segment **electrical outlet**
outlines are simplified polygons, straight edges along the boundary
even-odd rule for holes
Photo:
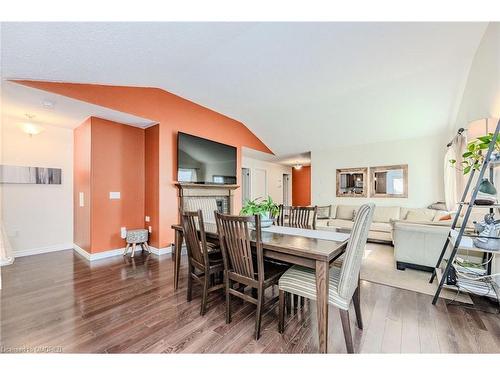
[[[148,232],[151,233],[152,233],[152,226],[149,226],[148,228]]]

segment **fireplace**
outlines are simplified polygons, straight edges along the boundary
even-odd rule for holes
[[[179,202],[179,212],[182,212],[186,210],[194,210],[201,209],[205,218],[209,218],[213,217],[213,211],[216,210],[219,212],[229,214],[234,214],[234,190],[240,186],[234,185],[222,185],[182,183],[177,183]]]

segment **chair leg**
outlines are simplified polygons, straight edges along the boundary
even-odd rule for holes
[[[149,254],[150,253],[151,255],[151,250],[148,243],[146,241],[144,244]]]
[[[305,307],[304,306],[305,301],[305,297],[301,296],[299,296],[299,303],[301,308]]]
[[[231,321],[231,304],[230,285],[230,281],[226,272],[224,276],[225,277],[225,281],[226,303],[226,324],[229,324]]]
[[[187,295],[187,300],[189,303],[192,299],[192,281],[193,283],[192,276],[192,268],[190,264],[188,264],[188,276]]]
[[[294,294],[293,297],[293,310],[295,314],[297,312],[298,302],[298,295]]]
[[[263,297],[264,292],[263,287],[259,287],[257,300],[256,317],[255,334],[255,338],[257,341],[260,337],[261,322],[262,310],[263,301],[264,295]]]
[[[203,287],[201,307],[200,315],[205,315],[207,302],[208,289],[209,287],[210,277],[211,275],[205,270],[204,280]]]
[[[360,287],[358,286],[354,293],[353,298],[353,303],[355,311],[357,322],[358,328],[362,330],[363,328],[363,324],[361,311],[360,304]]]
[[[134,257],[136,248],[136,244],[134,242],[132,245],[132,252],[131,256],[132,258]]]
[[[349,314],[348,310],[345,310],[339,309],[342,325],[346,344],[347,352],[350,353],[354,353],[353,343],[350,325]]]
[[[143,254],[145,252],[145,248],[144,243],[142,243],[140,244],[141,248]]]
[[[291,302],[291,296],[289,292],[285,292],[286,306],[286,308],[287,314],[291,314],[292,307]]]
[[[279,290],[279,322],[278,329],[279,333],[283,333],[284,332],[284,328],[285,300],[285,293],[283,290]]]
[[[127,243],[125,249],[123,253],[123,257],[124,256],[127,254],[130,247],[130,245],[131,244]]]

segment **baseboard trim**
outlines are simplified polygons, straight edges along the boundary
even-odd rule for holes
[[[69,243],[70,244],[66,243],[67,244],[61,244],[42,247],[36,248],[31,249],[19,250],[13,252],[14,258],[41,254],[53,252],[65,250],[70,250],[73,248],[73,244]]]
[[[170,254],[172,253],[172,246],[168,246],[163,248],[158,249],[158,248],[151,246],[149,246],[151,250],[152,253],[159,256],[161,255]]]
[[[90,262],[107,258],[114,257],[119,255],[123,255],[125,248],[114,249],[96,253],[90,253],[85,250],[77,245],[73,243],[73,248],[77,253],[81,255],[85,258]],[[159,255],[168,254],[172,252],[171,246],[159,249],[151,246],[150,247],[152,254]]]

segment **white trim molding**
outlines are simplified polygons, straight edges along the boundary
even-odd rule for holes
[[[69,250],[73,249],[73,244],[69,243],[65,243],[67,244],[60,244],[42,247],[22,250],[16,250],[13,252],[14,258],[28,256],[41,254],[59,251],[65,250]]]
[[[94,261],[112,257],[120,255],[123,255],[125,248],[114,249],[96,253],[90,253],[85,250],[77,245],[73,243],[72,247],[76,252],[91,262]],[[160,249],[150,246],[152,254],[157,255],[161,255],[168,254],[172,252],[171,246],[165,247]]]

